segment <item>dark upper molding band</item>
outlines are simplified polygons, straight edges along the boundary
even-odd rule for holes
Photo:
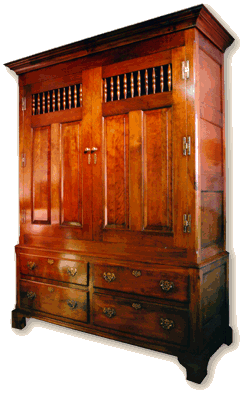
[[[196,27],[205,35],[223,52],[233,43],[234,39],[222,25],[217,20],[204,5],[200,5],[143,22],[90,38],[56,48],[14,61],[4,64],[9,68],[19,74],[25,73],[52,65],[79,58],[95,53],[107,50],[139,41],[166,34]]]

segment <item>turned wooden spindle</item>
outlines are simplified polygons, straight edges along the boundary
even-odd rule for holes
[[[148,88],[149,90],[148,83],[148,71],[149,70],[145,69],[145,94],[148,95]]]
[[[124,99],[127,99],[127,76],[128,75],[124,74],[124,78],[123,83],[124,87],[123,92],[124,90]]]
[[[161,66],[160,69],[160,91],[163,92],[164,90],[164,73],[163,66]]]
[[[68,104],[70,110],[71,108],[72,101],[71,90],[71,86],[69,86],[68,89]]]
[[[74,85],[74,106],[76,109],[77,105],[77,87],[78,86]]]
[[[168,67],[168,91],[171,91],[171,64],[169,64]]]
[[[153,68],[152,73],[152,84],[153,94],[157,93],[156,92],[156,77],[155,68]]]
[[[61,109],[61,101],[60,88],[58,90],[57,97],[58,111],[62,110]]]
[[[132,71],[131,76],[130,82],[131,86],[131,98],[135,97],[134,96],[134,76]]]
[[[42,97],[42,112],[44,115],[45,111],[45,92],[43,92]]]
[[[141,76],[140,71],[138,71],[137,78],[137,88],[138,96],[141,96]]]
[[[48,92],[47,95],[47,112],[50,113],[50,92]]]
[[[80,84],[79,95],[80,103],[80,107],[82,107],[82,84]]]
[[[107,100],[108,93],[107,84],[107,79],[104,79],[104,101],[106,104]]]
[[[117,76],[117,99],[120,100],[120,78],[121,77]]]
[[[53,90],[52,95],[52,111],[55,112],[55,103],[56,105],[55,96],[55,90]]]
[[[35,95],[32,95],[32,115],[35,115]]]
[[[114,97],[114,82],[113,77],[111,77],[110,84],[110,89],[111,101],[113,101]]]
[[[63,88],[63,110],[67,109],[66,108],[66,88]]]
[[[37,114],[40,115],[40,93],[38,93],[37,96]]]

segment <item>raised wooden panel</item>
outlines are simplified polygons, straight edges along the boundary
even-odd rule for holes
[[[33,155],[32,168],[32,198],[31,221],[35,224],[50,224],[51,220],[51,133],[49,125],[48,127],[32,128],[32,151]]]
[[[139,110],[137,111],[133,111],[129,113],[129,225],[131,230],[137,231],[141,231],[143,226],[142,221],[143,217],[142,204],[142,144],[143,118],[143,112]]]
[[[225,270],[225,265],[224,265],[211,271],[204,274],[201,287],[201,301],[202,321],[203,325],[210,321],[213,317],[220,313],[220,311],[225,304],[226,293],[225,288],[225,283],[226,277]]]
[[[200,64],[200,102],[213,107],[218,110],[222,112],[222,102],[221,79],[221,66],[205,53],[204,51],[200,50],[200,58],[199,56]]]
[[[171,108],[164,108],[162,109],[157,109],[144,112],[143,121],[144,119],[143,138],[143,190],[144,202],[143,211],[144,209],[143,225],[145,230],[172,231],[172,151]]]
[[[128,206],[129,202],[128,181],[128,176],[129,172],[128,165],[128,115],[118,115],[104,118],[105,158],[105,215],[105,227],[124,228],[128,228]]]
[[[216,242],[217,243],[221,241],[223,237],[223,192],[202,192],[201,195],[201,246],[204,247]]]
[[[222,151],[222,132],[220,128],[202,119],[200,123],[201,133],[201,174],[222,174],[222,158],[223,160]]]
[[[81,122],[69,123],[61,124],[61,140],[60,144],[61,146],[61,183],[60,212],[61,217],[60,221],[61,225],[70,226],[82,226],[82,170],[81,147],[81,141],[80,137],[81,127]]]

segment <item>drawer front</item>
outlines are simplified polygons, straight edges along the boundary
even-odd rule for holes
[[[169,271],[161,271],[142,269],[136,267],[132,268],[110,265],[94,265],[94,287],[102,288],[126,292],[157,297],[165,299],[166,298],[170,300],[177,300],[183,302],[187,302],[189,299],[189,288],[188,275],[177,272]]]
[[[46,257],[30,256],[20,254],[20,271],[22,275],[27,275],[32,276],[65,282],[82,285],[88,285],[88,261],[78,261],[59,259],[51,257],[45,258]]]
[[[84,322],[88,322],[88,292],[84,291],[51,285],[28,281],[20,281],[20,289],[21,307],[33,309],[68,318]]]
[[[94,324],[98,326],[105,327],[132,334],[164,340],[164,341],[181,345],[187,345],[188,341],[188,312],[183,310],[178,310],[162,305],[154,304],[138,300],[134,300],[99,294],[95,293],[94,298],[93,312]]]

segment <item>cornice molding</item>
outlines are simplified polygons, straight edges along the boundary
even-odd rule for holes
[[[109,50],[115,48],[166,34],[196,27],[206,36],[223,52],[233,43],[234,39],[227,31],[217,20],[204,5],[200,5],[191,8],[170,14],[153,19],[113,31],[99,35],[43,52],[11,62],[6,63],[5,66],[16,72],[17,74],[21,74],[67,61],[87,56],[95,53]]]

